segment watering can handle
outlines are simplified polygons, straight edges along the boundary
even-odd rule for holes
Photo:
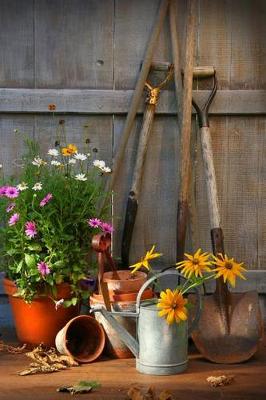
[[[140,306],[140,302],[143,294],[146,288],[155,280],[163,276],[168,275],[174,275],[178,276],[183,277],[178,271],[169,270],[164,272],[163,272],[153,276],[145,282],[139,291],[136,301],[136,313],[139,314]],[[202,305],[202,300],[199,289],[196,286],[195,288],[197,299],[197,307],[196,311],[195,316],[188,330],[188,335],[190,335],[197,325],[199,321]]]

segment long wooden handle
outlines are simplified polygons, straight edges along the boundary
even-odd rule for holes
[[[210,131],[209,127],[204,126],[200,130],[201,146],[204,166],[206,183],[207,189],[207,194],[209,214],[211,229],[221,228],[221,223],[219,207],[217,187],[216,181],[216,177],[214,165],[212,148]]]
[[[143,118],[143,122],[140,134],[137,152],[137,157],[134,169],[132,183],[128,198],[125,219],[124,228],[122,238],[122,260],[123,266],[129,266],[129,252],[133,234],[133,230],[135,223],[137,213],[138,205],[138,201],[142,177],[144,164],[148,145],[149,138],[151,133],[154,117],[156,105],[154,104],[147,104]]]
[[[107,183],[105,188],[105,192],[108,193],[113,189],[124,155],[126,147],[130,134],[135,117],[147,78],[151,65],[153,55],[157,40],[162,28],[167,12],[169,4],[169,0],[162,0],[157,18],[154,25],[149,42],[142,65],[141,69],[136,86],[132,99],[130,107],[120,141],[116,155],[114,159],[112,173],[110,179]],[[100,212],[104,207],[107,199],[106,197],[100,206]]]
[[[182,112],[181,141],[181,152],[180,175],[180,181],[178,203],[177,226],[177,260],[183,259],[184,248],[185,244],[187,222],[188,218],[188,208],[189,188],[191,164],[190,155],[191,129],[192,96],[193,70],[194,49],[195,35],[196,9],[196,0],[189,0],[188,11],[186,37],[186,45],[184,76],[183,83],[184,87],[183,91]]]
[[[209,214],[211,229],[211,236],[213,252],[215,254],[224,253],[224,241],[223,232],[221,227],[221,223],[217,188],[211,141],[210,128],[205,126],[200,129],[201,144],[205,173]],[[229,327],[229,291],[227,285],[224,283],[222,278],[216,279],[216,295],[219,300],[220,309],[223,310],[224,318],[227,322],[227,327]]]

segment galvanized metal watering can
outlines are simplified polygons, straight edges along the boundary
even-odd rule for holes
[[[138,294],[136,302],[136,312],[110,312],[103,308],[94,308],[92,312],[101,312],[113,329],[115,329],[120,338],[129,348],[136,357],[136,369],[142,373],[154,375],[170,375],[182,372],[187,368],[187,362],[188,336],[196,326],[199,320],[201,307],[201,297],[198,289],[195,288],[198,301],[194,319],[189,328],[187,321],[183,321],[177,324],[168,325],[165,319],[158,316],[158,309],[155,304],[149,300],[141,302],[141,298],[144,291],[153,281],[164,276],[169,275],[181,276],[178,272],[170,270],[156,275],[149,279],[141,288]],[[137,340],[130,335],[126,329],[117,322],[114,316],[133,317],[137,319]]]

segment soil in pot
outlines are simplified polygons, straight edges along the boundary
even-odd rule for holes
[[[80,307],[79,305],[68,307],[69,308],[60,307],[56,310],[54,302],[49,297],[43,296],[36,298],[29,304],[22,299],[18,297],[13,296],[17,289],[15,283],[7,279],[3,279],[3,283],[5,291],[8,295],[11,306],[14,319],[17,336],[20,342],[35,345],[42,343],[46,346],[54,346],[57,333],[65,326],[67,322],[78,315],[79,315]],[[65,299],[69,298],[71,292],[70,287],[66,282],[58,286],[58,299],[64,298]]]

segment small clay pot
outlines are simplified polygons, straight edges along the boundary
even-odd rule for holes
[[[11,306],[14,319],[17,337],[20,342],[29,344],[38,345],[42,343],[46,346],[54,346],[56,334],[70,320],[79,314],[80,310],[80,305],[66,307],[61,307],[56,310],[55,305],[51,298],[44,296],[36,297],[31,303],[27,303],[21,298],[12,296],[17,292],[17,288],[14,282],[5,278],[3,281],[3,285]],[[58,286],[57,298],[58,300],[62,298],[67,299],[71,297],[71,289],[70,285],[66,283],[63,283]]]
[[[108,290],[118,293],[123,293],[138,292],[143,285],[147,279],[147,274],[143,272],[139,271],[133,274],[128,270],[117,270],[120,279],[114,279],[112,271],[103,273],[103,281],[107,283]]]
[[[77,361],[81,363],[88,363],[97,359],[101,354],[105,345],[105,334],[103,329],[99,323],[92,317],[85,315],[81,315],[70,320],[58,333],[55,341],[57,350],[62,354],[69,355],[73,357]]]

